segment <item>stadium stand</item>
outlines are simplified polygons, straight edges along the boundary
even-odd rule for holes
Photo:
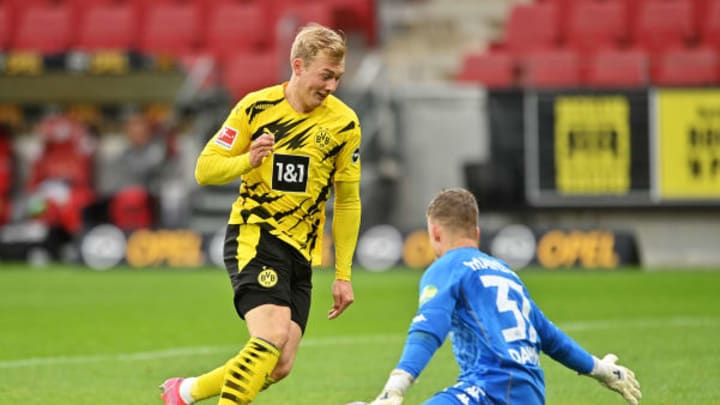
[[[66,51],[71,46],[73,39],[73,30],[71,8],[61,3],[56,5],[43,5],[31,6],[19,13],[11,47],[16,50],[33,51],[44,53],[58,53]]]
[[[84,50],[128,50],[137,48],[137,21],[135,8],[128,4],[94,4],[88,6],[89,8],[82,17],[77,40],[74,47]]]
[[[580,63],[578,54],[572,50],[568,49],[551,50],[537,51],[531,54],[525,59],[524,68],[524,82],[526,86],[537,88],[549,88],[572,87],[579,85],[581,83],[580,76]]]
[[[553,48],[558,45],[559,31],[556,16],[555,5],[550,3],[540,3],[538,4],[521,4],[513,8],[507,24],[505,45],[510,52],[517,56],[521,56],[528,52]]]
[[[10,23],[14,22],[9,5],[6,3],[0,3],[0,50],[4,49],[8,47],[10,43],[10,37],[13,27]]]
[[[258,51],[273,45],[273,32],[266,29],[267,25],[266,16],[261,6],[255,3],[228,3],[218,5],[209,11],[206,27],[206,50],[217,58],[222,59],[231,52],[240,51]],[[244,22],[239,25],[239,21]]]
[[[566,45],[584,53],[589,53],[600,49],[621,47],[627,39],[627,28],[623,4],[618,0],[608,0],[606,1],[581,1],[572,8],[567,25],[567,29],[562,36]]]
[[[695,48],[693,49],[673,49],[662,54],[657,61],[657,66],[653,69],[654,83],[658,85],[673,86],[698,86],[714,84],[718,82],[718,56],[716,51],[710,48]]]
[[[465,53],[460,72],[456,78],[459,82],[479,82],[489,88],[507,88],[515,86],[515,66],[512,58],[508,53],[497,51],[498,52],[480,53]]]
[[[641,3],[634,28],[634,42],[645,49],[653,55],[657,54],[669,49],[687,46],[694,37],[692,6],[688,0],[661,0],[652,1],[648,0]]]
[[[612,49],[599,51],[591,56],[587,67],[585,82],[588,86],[605,88],[610,87],[616,88],[633,87],[641,87],[647,85],[648,81],[648,58],[645,52],[641,49],[619,50],[621,49],[613,50]]]
[[[265,86],[274,84],[279,80],[278,61],[278,55],[274,50],[260,54],[252,52],[236,52],[229,56],[223,66],[223,72],[222,76],[225,84],[234,100],[238,100],[249,92]]]
[[[705,6],[705,12],[700,27],[701,34],[700,37],[702,44],[712,47],[720,52],[720,0],[714,0]]]
[[[302,25],[311,22],[315,22],[329,26],[334,26],[332,10],[327,4],[319,2],[307,2],[287,1],[282,4],[277,4],[279,12],[277,14],[277,21],[281,23],[283,19],[289,19],[297,25]]]
[[[141,32],[140,48],[147,52],[180,56],[196,52],[200,44],[200,27],[199,8],[194,4],[169,3],[165,4],[152,4],[143,12],[144,16]]]

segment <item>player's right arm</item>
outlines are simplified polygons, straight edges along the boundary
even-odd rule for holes
[[[421,283],[421,304],[411,323],[409,333],[400,359],[397,365],[390,375],[383,389],[374,401],[369,405],[400,405],[413,382],[423,371],[450,331],[452,314],[457,300],[457,288],[452,279],[443,286],[424,285],[424,277]],[[437,261],[434,265],[438,265]]]
[[[251,134],[246,115],[241,107],[242,100],[233,110],[220,128],[204,147],[198,158],[195,171],[196,181],[201,185],[215,185],[226,184],[234,181],[253,168],[259,166],[264,158],[270,154],[275,140],[271,134],[264,134],[251,142]]]

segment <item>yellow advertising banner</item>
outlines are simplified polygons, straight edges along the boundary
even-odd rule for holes
[[[588,195],[621,195],[627,193],[631,188],[630,109],[628,99],[622,96],[608,95],[589,96],[558,96],[555,101],[555,162],[557,191],[563,194]]]
[[[657,110],[659,150],[659,190],[661,199],[707,199],[720,198],[720,90],[715,89],[677,90],[658,90],[657,97]]]

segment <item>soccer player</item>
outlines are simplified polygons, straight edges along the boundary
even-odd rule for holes
[[[216,134],[211,138],[198,158],[195,174],[199,185],[225,184],[242,177],[239,196],[232,207],[226,233],[224,257],[234,291],[234,305],[239,316],[245,320],[250,338],[237,355],[210,372],[193,378],[173,378],[163,382],[161,398],[169,405],[188,405],[202,399],[219,395],[219,405],[249,404],[261,390],[287,376],[291,369],[308,319],[311,295],[311,264],[319,261],[325,215],[325,205],[333,188],[335,194],[332,232],[335,248],[335,280],[332,286],[333,304],[327,318],[336,319],[354,300],[351,278],[351,264],[359,230],[361,207],[359,194],[361,129],[358,118],[352,110],[333,95],[344,73],[346,48],[345,39],[339,32],[311,23],[299,30],[292,45],[290,59],[292,73],[288,82],[250,93],[240,100]]]
[[[640,387],[632,371],[615,363],[618,358],[611,353],[601,359],[592,356],[547,319],[531,298],[521,280],[504,262],[483,253],[478,249],[479,229],[477,223],[478,212],[476,200],[470,192],[462,189],[452,189],[439,193],[431,202],[427,210],[427,226],[431,245],[438,258],[424,273],[420,282],[419,308],[411,323],[403,352],[399,361],[381,392],[371,405],[399,405],[413,382],[421,373],[450,332],[455,357],[460,369],[456,384],[436,394],[423,404],[434,405],[545,404],[544,375],[539,363],[541,351],[567,367],[583,375],[588,375],[620,394],[631,404],[637,404],[641,396]]]

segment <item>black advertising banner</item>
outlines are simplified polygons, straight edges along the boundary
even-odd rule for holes
[[[581,91],[528,93],[526,101],[526,162],[526,187],[529,203],[540,206],[641,205],[650,203],[650,166],[648,99],[646,91]]]

